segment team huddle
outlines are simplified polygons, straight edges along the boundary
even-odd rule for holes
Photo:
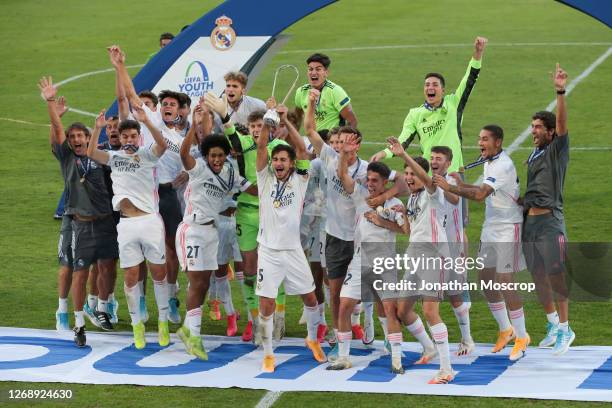
[[[329,362],[327,370],[351,369],[350,341],[358,338],[368,347],[374,342],[374,310],[384,333],[384,352],[391,354],[391,372],[402,375],[403,326],[423,347],[421,358],[414,364],[427,364],[438,357],[440,369],[429,384],[446,384],[453,380],[447,327],[440,316],[440,303],[448,298],[462,333],[456,356],[470,355],[476,347],[470,331],[470,300],[468,290],[435,290],[423,286],[410,292],[377,290],[373,284],[372,258],[393,256],[398,235],[408,235],[406,254],[409,258],[458,259],[467,257],[468,199],[486,203],[478,256],[485,260],[477,279],[512,284],[516,273],[529,268],[547,318],[547,334],[539,344],[557,355],[567,352],[576,335],[569,326],[567,286],[564,280],[566,231],[563,216],[563,185],[570,152],[564,91],[568,76],[558,65],[552,79],[557,96],[557,115],[542,110],[531,117],[535,149],[529,157],[526,190],[522,198],[515,165],[503,147],[504,129],[494,124],[483,126],[479,134],[480,159],[463,165],[461,119],[478,77],[487,40],[477,36],[467,71],[454,92],[445,93],[445,77],[435,72],[424,75],[424,104],[409,110],[400,136],[387,139],[388,147],[372,156],[369,162],[358,157],[363,138],[350,98],[341,86],[328,79],[330,60],[325,54],[313,54],[306,60],[308,83],[296,89],[294,110],[276,102],[273,97],[265,101],[246,95],[247,77],[243,72],[228,72],[222,97],[210,92],[194,102],[185,94],[169,90],[137,93],[126,69],[124,52],[117,46],[108,47],[109,59],[115,70],[118,116],[97,115],[93,131],[78,121],[64,129],[60,117],[69,109],[48,76],[38,83],[48,108],[51,123],[50,142],[65,182],[65,199],[59,243],[59,305],[56,315],[56,329],[69,330],[68,295],[71,291],[75,318],[74,339],[78,347],[86,346],[85,318],[106,332],[118,322],[115,288],[117,259],[124,272],[124,290],[137,350],[146,348],[146,278],[150,271],[158,313],[158,345],[170,345],[170,323],[180,325],[176,331],[188,353],[202,360],[209,359],[202,340],[202,307],[208,295],[212,320],[221,320],[220,304],[226,313],[228,337],[237,335],[241,308],[234,306],[229,279],[239,282],[248,320],[241,337],[263,347],[262,371],[275,371],[274,342],[284,337],[286,295],[299,295],[304,303],[300,323],[307,325],[305,344],[317,362]],[[526,330],[522,300],[517,290],[483,290],[499,331],[492,352],[499,352],[514,341],[508,358],[513,361],[524,357],[531,340]],[[465,273],[428,265],[402,277],[407,280],[442,283],[458,277],[467,280]],[[185,316],[179,314],[178,270],[186,272]],[[481,185],[465,183],[463,169],[484,167]],[[409,143],[418,138],[422,155],[414,158],[405,153]],[[395,156],[405,163],[402,171],[394,171],[383,161]],[[104,128],[109,141],[98,144]],[[420,303],[425,325],[414,308]],[[326,340],[331,347],[326,355],[321,346]],[[332,319],[328,328],[326,304]]]

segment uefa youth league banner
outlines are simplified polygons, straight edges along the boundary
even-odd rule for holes
[[[509,347],[497,354],[490,354],[491,345],[478,344],[473,355],[462,357],[450,356],[456,376],[450,385],[427,385],[439,368],[438,361],[424,365],[413,365],[420,355],[420,344],[403,343],[405,375],[397,375],[390,372],[390,356],[383,354],[383,342],[376,341],[373,348],[366,348],[358,341],[354,341],[351,356],[353,368],[341,371],[326,371],[327,363],[317,363],[301,339],[283,339],[275,348],[277,366],[274,373],[261,373],[262,350],[235,337],[205,336],[204,343],[209,355],[209,361],[201,361],[187,354],[181,341],[172,333],[170,346],[163,348],[157,345],[157,333],[147,333],[147,347],[139,351],[134,347],[132,333],[87,333],[88,346],[75,348],[71,332],[0,327],[0,381],[50,382],[96,384],[134,384],[143,385],[265,389],[275,391],[330,391],[528,398],[597,401],[612,401],[612,346],[576,346],[563,356],[553,356],[550,349],[529,348],[526,357],[516,362],[508,361]],[[57,385],[56,389],[70,389],[70,386]],[[451,353],[457,346],[451,345]]]
[[[199,97],[210,91],[220,95],[226,85],[223,77],[228,71],[241,70],[249,74],[275,42],[278,34],[291,25],[308,15],[337,0],[315,0],[292,2],[281,0],[228,0],[223,3],[200,18],[183,31],[167,46],[150,59],[133,80],[136,91],[150,90],[156,94],[165,89],[187,93],[196,104]],[[117,113],[116,100],[108,111],[108,115]]]

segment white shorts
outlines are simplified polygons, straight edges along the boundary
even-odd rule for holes
[[[144,216],[121,218],[117,226],[120,267],[125,268],[136,266],[146,260],[154,264],[165,264],[165,231],[163,222],[159,214],[149,214]]]
[[[522,227],[520,222],[515,224],[493,224],[485,225],[481,233],[480,244],[478,256],[484,259],[484,268],[495,268],[497,273],[507,273],[518,272],[526,268],[525,260],[523,254],[521,241]]]
[[[238,244],[236,232],[236,221],[235,217],[229,217],[220,215],[218,221],[218,227],[217,225],[219,240],[217,262],[220,265],[224,265],[229,264],[231,260],[241,262],[242,260]]]
[[[284,284],[286,295],[300,295],[309,293],[315,290],[315,286],[312,274],[307,260],[304,253],[301,249],[281,250],[275,250],[259,244],[258,249],[258,267],[256,291],[256,295],[271,298],[277,297],[279,285]]]
[[[321,218],[317,216],[312,226],[308,230],[308,235],[304,237],[304,235],[302,244],[308,260],[310,262],[321,262],[321,256],[324,249],[321,240]]]
[[[348,298],[357,300],[361,300],[362,293],[361,282],[361,255],[355,254],[349,265],[347,269],[347,273],[344,280],[341,288],[340,297]]]
[[[183,271],[213,271],[218,269],[217,259],[218,245],[218,235],[217,228],[212,224],[208,225],[190,224],[181,221],[177,229],[176,240],[176,249],[179,262]]]
[[[460,289],[444,290],[439,289],[441,284],[453,282],[456,288],[466,280],[466,273],[459,274],[445,268],[451,259],[449,255],[450,251],[447,243],[440,243],[436,244],[416,242],[410,243],[406,251],[409,258],[420,261],[415,270],[406,270],[403,279],[415,283],[415,290],[406,290],[401,293],[401,297],[425,296],[442,300],[445,295],[458,295],[464,292]]]

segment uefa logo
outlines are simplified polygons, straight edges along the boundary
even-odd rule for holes
[[[179,83],[178,86],[179,91],[188,95],[192,98],[203,96],[207,91],[215,89],[213,81],[209,79],[209,75],[206,67],[201,61],[192,61],[188,66],[185,73],[185,77],[183,83]]]
[[[226,51],[230,49],[234,44],[236,40],[236,34],[231,26],[232,22],[232,19],[228,17],[223,15],[215,20],[216,26],[211,33],[210,39],[212,44],[215,49],[222,51]]]

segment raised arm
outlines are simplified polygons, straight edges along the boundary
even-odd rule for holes
[[[557,100],[556,127],[556,132],[557,136],[564,136],[568,133],[567,124],[567,114],[565,92],[568,75],[560,66],[558,62],[556,65],[556,70],[554,76],[554,84],[557,95],[556,102]]]
[[[356,135],[352,134],[348,134],[341,150],[338,165],[337,174],[342,184],[344,189],[348,194],[352,194],[354,190],[355,184],[355,180],[349,175],[348,168],[348,160],[349,156],[359,148],[359,141]]]
[[[117,100],[119,121],[123,121],[127,119],[129,115],[129,104],[122,85],[120,79],[118,72],[116,70],[115,75],[115,91]]]
[[[288,108],[284,105],[278,105],[276,108],[277,113],[279,114],[280,120],[286,126],[288,131],[287,142],[295,149],[296,153],[296,160],[308,160],[309,158],[302,138],[298,131],[293,125],[287,118]]]
[[[256,171],[259,172],[265,169],[268,165],[268,153],[267,146],[269,139],[270,131],[270,127],[264,122],[260,135],[256,141],[257,150],[256,165]]]
[[[105,116],[105,110],[102,110],[96,118],[95,123],[94,130],[89,142],[87,150],[87,156],[97,162],[103,164],[107,164],[110,158],[109,153],[104,151],[97,148],[98,144],[99,137],[101,130],[105,127],[106,123]]]
[[[118,46],[114,45],[108,48],[110,60],[114,68],[115,68],[117,77],[125,95],[132,106],[141,106],[142,102],[138,96],[125,66],[125,55]]]
[[[393,154],[398,157],[402,158],[407,165],[412,169],[416,177],[417,177],[424,183],[425,187],[430,194],[434,193],[436,189],[432,179],[422,167],[411,157],[406,153],[403,147],[397,138],[392,137],[386,140],[390,143],[390,149]]]
[[[484,183],[479,186],[471,185],[464,183],[458,173],[452,173],[450,174],[456,181],[458,185],[452,185],[448,183],[444,176],[438,175],[434,175],[433,178],[434,183],[445,191],[474,201],[483,202],[494,191],[492,187]]]
[[[59,96],[61,97],[57,98],[56,105],[56,110],[61,119],[66,112],[67,112],[69,108],[68,107],[65,100],[64,96]],[[54,141],[56,137],[55,133],[55,129],[52,125],[50,128],[50,139],[49,137],[50,144],[54,144]]]
[[[310,89],[308,97],[308,106],[304,120],[304,127],[306,134],[313,146],[314,151],[319,156],[322,150],[325,143],[316,130],[316,123],[315,116],[316,102],[320,96],[320,92],[315,89]]]
[[[195,126],[191,126],[182,144],[181,143],[180,154],[181,160],[184,168],[188,171],[194,168],[196,164],[195,159],[191,156],[190,151],[192,146],[198,144],[196,134]],[[194,110],[193,115],[196,114]],[[205,160],[207,158],[202,158]]]
[[[151,134],[155,142],[151,149],[157,157],[161,157],[167,148],[167,144],[166,140],[161,133],[158,127],[153,124],[150,119],[141,106],[132,106],[132,113],[134,117],[137,121],[142,122],[147,127]]]
[[[52,77],[43,77],[39,82],[38,86],[41,91],[41,95],[46,100],[51,126],[50,139],[51,145],[56,144],[61,145],[65,140],[65,136],[63,127],[59,113],[57,109],[56,102],[57,89],[53,86]]]

